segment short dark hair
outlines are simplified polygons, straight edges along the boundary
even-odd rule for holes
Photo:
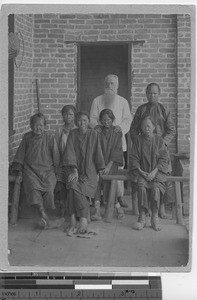
[[[108,109],[104,109],[100,112],[99,119],[101,121],[104,115],[108,115],[109,117],[112,121],[112,123],[115,119],[115,117],[112,111],[113,110]]]
[[[149,89],[153,86],[156,86],[158,89],[160,95],[161,90],[159,84],[155,83],[151,83],[147,85],[146,90],[146,94],[147,94]]]
[[[46,127],[46,119],[44,115],[45,114],[39,113],[37,113],[33,115],[30,117],[30,124],[31,130],[33,126],[37,120],[42,119],[44,120],[44,124]]]
[[[151,115],[146,115],[141,119],[140,126],[141,127],[143,122],[147,119],[151,121],[154,127],[156,126],[155,120],[153,116]]]
[[[76,123],[81,117],[82,116],[84,115],[87,116],[88,120],[90,120],[90,117],[88,112],[86,111],[80,111],[76,113],[76,118],[75,116]]]
[[[75,116],[76,112],[76,108],[72,105],[66,105],[62,108],[61,112],[62,116],[70,110],[72,110]]]

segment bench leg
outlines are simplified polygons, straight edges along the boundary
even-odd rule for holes
[[[20,194],[21,181],[21,177],[17,176],[15,181],[14,186],[13,196],[11,208],[11,214],[10,221],[11,225],[16,225],[18,217],[18,210]]]
[[[107,201],[106,216],[105,221],[107,222],[111,222],[113,218],[113,214],[115,201],[116,193],[116,180],[112,180],[111,183],[109,194],[108,203]]]
[[[182,209],[182,202],[181,191],[181,187],[180,182],[176,181],[175,183],[174,181],[175,195],[175,202],[176,214],[176,218],[177,224],[182,225],[184,224],[183,220]]]

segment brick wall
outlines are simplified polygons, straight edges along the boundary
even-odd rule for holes
[[[14,67],[14,127],[15,133],[9,137],[9,157],[10,161],[11,161],[17,149],[22,137],[25,132],[29,130],[29,118],[33,111],[32,89],[33,71],[32,67],[33,59],[33,46],[32,41],[34,20],[32,15],[15,15],[14,26],[15,26],[14,31],[19,32],[20,31],[23,37],[24,41],[24,56],[22,64],[19,68]]]
[[[191,81],[191,23],[189,15],[177,15],[177,88],[177,103],[178,107],[177,108],[178,117],[177,122],[177,134],[178,152],[190,152],[190,115]]]
[[[131,104],[133,114],[137,107],[146,101],[145,90],[148,83],[153,82],[159,83],[161,90],[160,100],[171,112],[175,121],[178,125],[178,150],[176,138],[175,137],[170,146],[170,152],[181,151],[187,147],[188,142],[184,142],[189,136],[189,107],[190,95],[188,90],[190,69],[189,61],[190,59],[190,48],[189,41],[186,36],[190,28],[190,20],[188,16],[145,14],[138,15],[130,14],[75,14],[71,15],[61,14],[36,14],[32,16],[17,16],[18,21],[17,25],[28,22],[31,26],[25,25],[30,30],[25,30],[25,36],[30,44],[33,29],[33,46],[28,53],[29,57],[26,63],[29,67],[23,75],[21,70],[16,71],[16,79],[25,80],[26,87],[23,86],[27,93],[23,94],[23,100],[27,103],[26,112],[20,114],[26,118],[21,125],[15,121],[18,136],[26,130],[32,106],[35,112],[37,109],[35,88],[32,93],[32,83],[30,79],[33,71],[33,78],[39,80],[39,88],[42,112],[46,115],[48,122],[48,128],[53,130],[62,123],[60,111],[63,105],[68,104],[76,104],[77,98],[77,42],[112,41],[131,41],[144,40],[144,44],[133,44],[131,52],[131,99],[127,99]],[[19,106],[15,108],[16,117],[18,117]],[[33,107],[30,101],[33,94]],[[32,63],[32,53],[31,49],[33,49],[33,66]],[[178,109],[179,119],[176,119]],[[181,114],[184,107],[184,115]],[[65,43],[70,41],[75,43]],[[17,93],[15,97],[20,97]],[[14,148],[18,145],[15,143]],[[27,68],[24,64],[23,68]]]
[[[54,129],[61,121],[60,109],[64,104],[71,103],[76,103],[77,97],[76,83],[77,77],[77,48],[75,44],[66,44],[65,41],[127,41],[146,40],[143,45],[139,44],[133,45],[131,54],[132,72],[132,96],[129,100],[132,105],[132,112],[134,113],[137,107],[146,100],[145,91],[147,84],[154,81],[160,84],[162,92],[160,101],[169,109],[170,109],[175,119],[176,107],[176,50],[175,46],[176,40],[176,15],[155,15],[98,14],[79,15],[37,14],[35,18],[34,43],[35,47],[34,58],[34,76],[40,80],[40,95],[43,111],[48,117],[51,129]],[[175,141],[173,141],[171,147],[171,151],[175,152]]]
[[[175,48],[176,40],[176,15],[143,15],[135,20],[135,16],[133,17],[138,28],[134,30],[134,38],[139,39],[143,39],[146,41],[142,48],[139,44],[133,47],[132,56],[132,70],[133,68],[132,93],[133,113],[135,113],[137,107],[147,101],[146,99],[145,90],[148,83],[155,82],[159,84],[161,89],[160,101],[172,114],[174,121],[176,121],[176,46]],[[176,138],[174,138],[170,146],[170,152],[176,152]]]

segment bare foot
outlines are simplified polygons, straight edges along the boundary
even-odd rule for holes
[[[79,229],[78,227],[77,233],[82,234],[88,233],[87,232],[88,222],[86,218],[82,217],[80,219],[79,225]]]
[[[141,214],[139,216],[138,221],[134,224],[133,229],[137,230],[141,230],[145,227],[146,223],[146,219],[145,212],[141,212]]]
[[[72,226],[68,228],[67,231],[67,235],[70,236],[74,236],[72,235],[76,234],[77,230],[77,228]]]
[[[138,230],[142,230],[145,226],[146,225],[142,222],[136,222],[133,227],[133,229]]]
[[[167,219],[168,217],[166,213],[165,212],[165,207],[164,203],[161,203],[159,209],[159,217],[162,219]]]
[[[159,225],[159,221],[158,214],[153,213],[152,217],[151,218],[151,224],[152,228],[156,231],[159,231],[163,228]]]

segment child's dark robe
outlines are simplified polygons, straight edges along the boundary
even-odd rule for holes
[[[27,199],[31,204],[35,204],[34,201],[31,196],[32,190],[37,190],[43,192],[53,192],[56,184],[56,169],[59,164],[59,153],[57,149],[57,145],[51,133],[45,132],[41,135],[35,135],[32,131],[25,134],[19,146],[16,154],[14,158],[13,163],[22,165],[23,179],[23,185],[25,194]]]
[[[111,174],[116,175],[118,171],[118,167],[122,166],[123,164],[123,159],[122,138],[122,133],[120,132],[115,132],[115,126],[110,127],[107,131],[104,126],[100,126],[101,132],[99,133],[99,137],[104,158],[106,167],[110,161],[114,161],[109,172],[109,174]],[[105,202],[108,199],[111,182],[107,181],[106,181],[102,183],[103,185],[103,191]],[[99,184],[97,191],[95,198],[95,199],[100,201],[101,186]],[[117,190],[121,188],[119,188],[121,182],[117,182]]]
[[[132,181],[136,182],[138,186],[143,186],[147,188],[151,188],[158,187],[163,195],[165,191],[165,186],[166,176],[168,169],[168,153],[165,145],[163,140],[161,136],[154,134],[152,138],[147,138],[142,134],[137,136],[133,143],[133,146],[131,150],[130,157],[130,169],[131,177]],[[156,168],[158,168],[158,171],[154,179],[150,182],[146,181],[146,179],[139,174],[137,168],[141,168],[144,171],[150,173]]]
[[[66,184],[68,189],[70,188],[83,195],[94,199],[95,192],[97,187],[98,177],[98,171],[105,168],[105,162],[103,156],[99,139],[97,132],[89,128],[85,134],[81,134],[78,128],[77,128],[70,131],[67,142],[64,154],[62,164],[65,170],[65,176]],[[73,171],[73,167],[77,168],[79,177],[78,181],[74,181],[68,182],[67,179],[69,175]]]
[[[118,167],[123,165],[123,159],[122,140],[122,133],[120,132],[115,132],[115,127],[113,126],[107,130],[102,126],[100,126],[101,130],[100,134],[99,132],[99,137],[101,145],[102,152],[104,157],[106,167],[110,161],[113,161],[113,164],[110,170],[110,174],[116,174]]]

